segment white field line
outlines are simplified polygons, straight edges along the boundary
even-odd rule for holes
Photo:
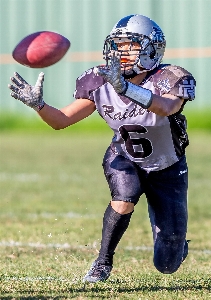
[[[26,276],[26,277],[6,276],[2,276],[2,278],[4,282],[6,281],[10,282],[11,281],[17,281],[28,282],[41,281],[45,282],[46,281],[53,281],[66,282],[70,282],[75,283],[80,280],[73,280],[62,278],[58,278],[50,276],[44,276],[32,277]]]
[[[93,214],[81,214],[74,212],[69,211],[71,212],[61,213],[57,213],[43,212],[38,214],[36,213],[25,213],[24,216],[25,219],[35,220],[42,219],[53,219],[56,221],[63,219],[94,219],[102,217],[101,215]],[[7,213],[2,212],[1,214],[0,212],[0,218],[12,218],[19,219],[21,214],[11,212],[7,212]]]
[[[37,242],[37,243],[30,242],[28,243],[24,243],[11,240],[9,241],[0,241],[0,247],[19,247],[23,248],[25,247],[29,247],[37,249],[46,249],[50,248],[61,249],[87,249],[87,248],[91,249],[96,248],[95,244],[91,245],[93,246],[89,246],[79,245],[73,246],[68,243],[60,244],[62,243],[48,243],[46,244]]]
[[[44,176],[40,176],[39,174],[31,173],[17,173],[13,174],[2,172],[0,172],[0,181],[2,182],[9,181],[26,182],[35,182],[40,181],[44,179]]]
[[[37,182],[50,181],[52,180],[52,176],[48,175],[42,175],[38,173],[14,173],[0,172],[0,182],[8,182],[6,181],[13,182],[24,182],[22,183],[29,182]],[[76,182],[80,180],[80,177],[76,175],[73,174],[59,173],[60,174],[56,174],[56,178],[55,176],[53,177],[62,182],[72,181],[76,181]]]
[[[45,243],[47,244],[37,242],[37,243],[30,242],[26,243],[11,240],[9,241],[0,241],[0,247],[20,247],[24,248],[25,247],[29,247],[39,249],[46,249],[50,248],[61,249],[85,249],[96,249],[98,244],[99,243],[95,242],[91,245],[83,246],[85,245],[71,245],[68,243],[60,244],[62,243]],[[141,246],[127,246],[123,248],[124,250],[133,251],[153,251],[153,247],[143,245]],[[201,253],[211,255],[211,250],[207,249],[191,249],[188,251],[196,253]]]

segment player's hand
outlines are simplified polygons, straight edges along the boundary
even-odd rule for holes
[[[13,77],[10,78],[12,83],[8,85],[9,88],[12,92],[9,94],[16,99],[22,101],[23,103],[37,111],[41,110],[45,104],[43,100],[43,90],[44,74],[42,71],[39,75],[36,83],[35,86],[32,86],[27,83],[17,72],[15,72]]]
[[[120,58],[117,51],[116,53],[115,50],[111,55],[109,68],[101,68],[99,67],[95,69],[95,72],[99,75],[103,77],[107,81],[111,84],[117,93],[124,93],[127,88],[127,86],[123,76],[122,77],[121,69],[121,65]]]

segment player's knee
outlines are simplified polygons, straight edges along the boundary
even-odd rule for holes
[[[185,242],[185,238],[180,236],[172,235],[165,238],[159,237],[156,241],[154,249],[154,265],[158,271],[164,274],[171,274],[177,271],[181,264],[183,260],[184,248]]]
[[[134,204],[130,202],[120,201],[111,201],[111,205],[114,210],[120,214],[126,214],[131,213],[134,209]]]
[[[158,263],[154,262],[154,265],[155,267],[160,273],[165,274],[172,274],[176,272],[180,266],[181,265],[177,263],[177,264],[172,266],[172,263],[170,266],[168,263],[168,265],[160,263],[160,262]]]

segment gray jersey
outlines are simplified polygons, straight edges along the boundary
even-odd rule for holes
[[[186,131],[186,118],[179,112],[171,116],[166,117],[160,116],[141,107],[133,102],[128,98],[117,94],[111,85],[100,76],[94,74],[93,69],[89,69],[78,78],[76,83],[75,98],[86,98],[95,102],[96,108],[100,115],[107,123],[114,132],[114,136],[111,143],[111,146],[114,152],[123,156],[137,163],[140,167],[148,172],[161,170],[177,162],[181,156],[185,153],[185,149],[188,144],[188,137]],[[160,95],[169,93],[181,97],[185,99],[184,104],[188,100],[194,100],[195,80],[191,74],[182,68],[170,65],[161,65],[148,74],[144,81],[141,84],[142,87],[150,90],[155,94]]]

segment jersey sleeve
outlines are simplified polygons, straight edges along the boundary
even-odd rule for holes
[[[74,96],[75,99],[83,98],[88,99],[94,101],[93,92],[105,83],[103,77],[98,75],[94,73],[94,68],[91,68],[83,73],[80,77],[77,78],[76,83],[76,88],[73,96]]]
[[[166,65],[160,69],[154,76],[154,84],[156,88],[160,90],[160,95],[167,94],[171,94],[182,98],[186,100],[186,101],[190,101],[194,100],[195,96],[195,92],[196,82],[193,76],[193,75],[183,68],[178,66],[168,65]]]

